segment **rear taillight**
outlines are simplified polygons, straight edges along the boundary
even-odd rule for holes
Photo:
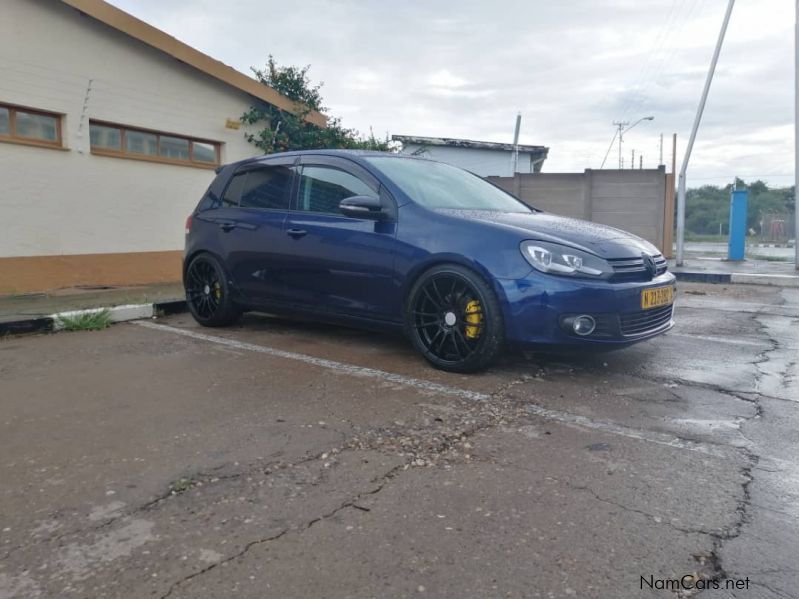
[[[187,218],[186,220],[185,227],[185,233],[187,236],[190,232],[192,224],[193,216],[191,213]]]

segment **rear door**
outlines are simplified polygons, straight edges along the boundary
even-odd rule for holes
[[[384,320],[397,320],[399,303],[393,284],[393,274],[396,237],[396,221],[385,222],[347,217],[338,210],[341,199],[358,195],[372,195],[392,204],[393,200],[381,188],[379,182],[369,173],[353,162],[345,159],[310,155],[302,158],[294,203],[286,225],[286,235],[290,242],[285,279],[289,300],[295,304],[326,312]]]
[[[224,254],[224,259],[237,289],[245,301],[255,305],[286,300],[284,274],[286,251],[291,249],[284,227],[288,214],[294,182],[294,164],[297,159],[292,157],[245,165],[234,174],[224,192],[222,198],[223,207],[215,215]]]

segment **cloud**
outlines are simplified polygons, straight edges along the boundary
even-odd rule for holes
[[[551,146],[545,171],[578,171],[599,166],[613,134],[613,120],[633,121],[651,113],[656,120],[642,123],[625,136],[625,157],[633,147],[649,167],[658,163],[660,134],[664,132],[669,157],[671,133],[678,133],[678,162],[685,147],[727,0],[572,0],[563,3],[546,0],[487,2],[476,0],[389,3],[378,0],[307,0],[299,4],[243,0],[221,3],[210,0],[186,0],[176,3],[153,0],[111,0],[116,5],[244,72],[263,63],[271,52],[281,64],[310,65],[312,79],[325,82],[323,96],[331,114],[342,116],[347,127],[382,132],[511,141],[517,110],[523,113],[521,142]],[[689,185],[736,174],[773,175],[775,183],[788,184],[793,170],[793,3],[786,0],[748,0],[736,4],[689,171]]]

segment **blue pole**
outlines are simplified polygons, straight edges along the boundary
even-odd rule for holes
[[[728,260],[733,261],[740,261],[745,259],[745,246],[747,227],[747,214],[748,194],[748,190],[735,190],[731,192],[730,207],[728,252]]]

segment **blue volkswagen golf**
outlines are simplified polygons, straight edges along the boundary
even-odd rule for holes
[[[477,176],[453,166],[429,160],[375,152],[320,150],[270,155],[223,166],[187,222],[183,277],[188,305],[195,319],[204,326],[228,326],[247,310],[302,316],[384,330],[402,328],[420,354],[438,369],[471,373],[487,366],[506,345],[615,348],[654,337],[671,329],[675,277],[667,271],[666,260],[650,242],[615,228],[548,214],[529,206]]]

